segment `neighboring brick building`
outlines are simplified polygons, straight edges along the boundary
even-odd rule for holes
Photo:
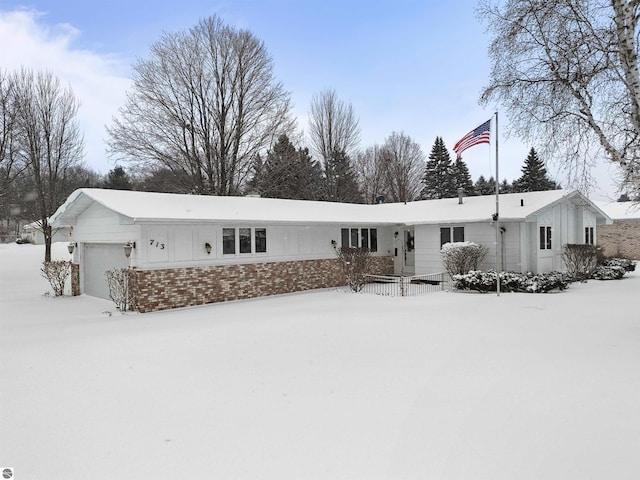
[[[615,256],[637,260],[640,260],[640,204],[632,202],[614,202],[610,203],[603,203],[598,206],[613,219],[613,224],[601,226],[598,230],[597,244],[603,247],[605,256]]]

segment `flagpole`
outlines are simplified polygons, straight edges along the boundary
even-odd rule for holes
[[[497,296],[500,296],[500,273],[502,269],[501,240],[499,209],[499,170],[498,147],[498,113],[496,110],[495,115],[495,150],[496,172],[496,181],[495,185],[496,199],[495,222],[496,232],[496,262],[497,292]]]

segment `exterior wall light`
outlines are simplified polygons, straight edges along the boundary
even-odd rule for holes
[[[135,249],[136,245],[136,244],[135,240],[134,242],[127,242],[124,247],[124,252],[126,257],[129,258],[131,254],[132,249]]]
[[[68,245],[68,250],[69,254],[73,254],[74,250],[75,246],[76,248],[76,243],[72,242],[71,241]]]
[[[334,249],[336,248],[337,244],[338,243],[334,240],[331,240],[331,244]]]
[[[205,246],[205,251],[206,249],[207,254],[211,254],[212,248],[211,244],[207,242],[206,242],[204,246]]]

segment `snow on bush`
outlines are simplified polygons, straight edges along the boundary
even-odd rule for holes
[[[441,252],[442,261],[446,271],[453,278],[454,275],[462,275],[473,270],[477,270],[480,264],[486,255],[488,250],[485,246],[478,245],[474,242],[465,241],[461,242],[445,243],[442,247]]]
[[[598,247],[586,244],[565,244],[562,256],[568,271],[569,276],[574,280],[583,281],[591,277],[598,263]]]
[[[591,278],[601,280],[613,280],[622,278],[628,271],[635,271],[635,261],[627,259],[614,257],[602,260],[592,273]]]
[[[59,260],[57,261],[43,262],[41,269],[42,276],[48,280],[54,292],[54,296],[63,296],[65,283],[70,273],[71,262]]]
[[[105,272],[109,290],[109,295],[111,299],[115,304],[117,309],[122,312],[129,310],[135,310],[136,306],[136,282],[135,271],[128,268],[115,268]]]
[[[350,288],[353,292],[360,292],[366,283],[366,275],[370,272],[371,254],[369,248],[349,247],[336,248],[336,253],[342,264],[344,273]]]
[[[625,269],[625,271],[635,271],[635,267],[636,263],[635,261],[623,258],[613,257],[614,258],[609,258],[602,261],[601,264],[603,266],[616,266],[621,267]]]
[[[559,272],[555,272],[540,274],[534,274],[530,273],[524,274],[512,272],[500,272],[500,281],[501,291],[508,292],[545,293],[554,289],[565,290],[568,286],[569,282],[566,274]],[[453,275],[454,284],[455,288],[462,290],[473,290],[481,292],[497,291],[497,278],[496,273],[493,269],[485,272],[475,270],[464,274]]]
[[[599,265],[592,274],[591,278],[601,280],[613,280],[622,278],[627,272],[625,268],[621,266],[613,265]]]

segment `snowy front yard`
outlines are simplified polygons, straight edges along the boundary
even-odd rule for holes
[[[617,281],[574,284],[565,293],[519,294],[433,293],[418,297],[392,298],[335,291],[319,291],[158,313],[119,315],[110,302],[88,297],[48,298],[42,295],[50,287],[38,274],[44,247],[0,244],[0,467],[14,467],[16,479],[351,479],[519,479],[637,479],[640,472],[640,274],[636,271]],[[57,244],[56,257],[67,259],[66,246]]]

